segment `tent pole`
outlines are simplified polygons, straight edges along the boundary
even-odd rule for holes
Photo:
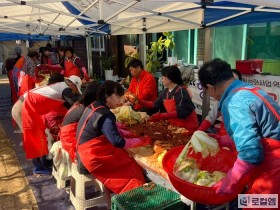
[[[139,40],[140,44],[139,45],[140,57],[143,63],[144,69],[146,69],[146,30],[147,32],[146,25],[146,18],[144,18],[142,19],[143,23],[142,29],[143,33],[140,35],[139,36]]]
[[[146,49],[146,41],[147,43],[146,36],[146,32],[144,32],[143,35],[143,62],[145,70],[146,68],[146,52],[147,54]]]
[[[212,29],[208,28],[202,29],[205,30],[205,45],[204,58],[204,62],[211,60],[213,55],[212,56],[213,50],[213,44]],[[206,94],[203,94],[202,103],[202,120],[207,116],[210,109],[210,96]]]
[[[99,44],[99,52],[100,58],[102,57],[101,46],[101,36],[98,36]],[[100,70],[101,68],[100,74],[100,78],[104,77],[103,76],[103,69],[101,61],[101,59],[98,60],[100,60]]]
[[[93,76],[92,60],[92,56],[91,43],[91,38],[92,38],[91,36],[87,36],[86,39],[87,54],[88,70],[89,76]]]

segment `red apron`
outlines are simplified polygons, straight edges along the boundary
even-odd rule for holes
[[[106,138],[104,135],[102,135],[88,141],[88,142],[78,145],[77,149],[81,160],[84,165],[89,172],[100,181],[108,188],[115,193],[122,193],[141,186],[145,183],[142,168],[136,163],[134,159],[129,156],[127,152],[123,149],[114,147]],[[79,142],[83,130],[88,120],[97,109],[102,108],[100,107],[96,108],[91,105],[92,111],[87,118],[81,129],[78,137],[77,142]]]
[[[195,109],[186,119],[169,119],[169,122],[173,125],[181,127],[184,127],[190,131],[190,133],[195,131],[199,126],[199,124],[196,112],[195,113]],[[174,112],[174,111],[177,112],[176,107],[176,103],[174,98],[170,99],[168,99],[168,92],[167,95],[166,99],[164,101],[164,106],[167,112],[167,113]],[[178,88],[176,92],[180,89]]]
[[[221,125],[220,129],[219,130],[219,135],[221,136],[228,135],[228,134],[225,128],[223,120],[222,120],[220,125]]]
[[[26,74],[20,79],[22,79],[21,86],[19,88],[19,96],[25,95],[24,94],[24,93],[34,88],[35,88],[35,84],[34,80],[30,75]]]
[[[63,101],[52,99],[42,95],[31,92],[29,92],[26,97],[23,104],[22,111],[23,136],[23,146],[26,153],[26,158],[29,159],[40,157],[44,155],[48,154],[48,150],[46,136],[45,131],[46,127],[41,116],[62,105]]]
[[[65,60],[65,69],[64,76],[66,77],[70,77],[71,75],[75,75],[80,77],[81,75],[79,68],[70,60]]]
[[[77,143],[76,138],[76,134],[78,123],[79,122],[75,122],[61,127],[59,135],[62,146],[63,149],[68,152],[70,158],[72,162],[75,162],[76,156],[76,145]],[[73,109],[77,107],[77,106],[75,103],[68,111],[65,116],[66,117]]]
[[[254,174],[255,178],[249,187],[248,194],[280,194],[280,141],[275,139],[263,138],[262,142],[264,153],[264,159],[262,163],[254,169],[252,174]],[[246,89],[248,88],[240,88],[237,90],[247,90],[251,92],[263,100],[264,102],[270,110],[276,117],[280,122],[280,116],[277,112],[271,105],[262,95],[257,92],[260,88]]]

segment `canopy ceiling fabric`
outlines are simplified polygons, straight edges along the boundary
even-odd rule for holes
[[[223,1],[217,0],[212,3],[207,4],[205,9],[200,3],[200,1],[184,0],[66,0],[28,0],[24,1],[16,0],[0,0],[0,33],[10,33],[38,35],[68,35],[75,36],[97,34],[105,34],[110,33],[114,35],[132,34],[153,33],[168,31],[174,31],[216,26],[235,25],[249,23],[280,21],[280,0],[237,0]]]
[[[93,33],[102,34],[107,34],[109,30],[108,26],[103,28],[103,30],[98,30],[94,27],[98,26],[91,18],[87,17],[71,5],[68,1],[62,0],[29,0],[25,1],[13,0],[0,0],[0,31],[1,35],[0,40],[6,39],[7,40],[17,37],[19,39],[33,39],[43,40],[50,39],[50,35],[65,37],[64,35],[71,36],[80,36],[89,35]],[[11,33],[12,37],[5,36],[5,33]]]
[[[115,35],[128,34],[132,34],[153,33],[167,31],[175,31],[207,27],[233,25],[264,22],[280,21],[280,0],[236,0],[224,1],[216,0],[212,3],[206,4],[205,8],[201,5],[200,1],[184,0],[99,0],[95,0],[91,8],[84,13],[85,14],[96,21],[102,19],[111,26],[111,34]],[[70,2],[81,11],[90,4],[89,0],[79,0]]]
[[[193,3],[192,1],[180,0],[181,1],[174,0],[170,1],[162,0],[111,0],[105,0],[101,1],[96,1],[96,4],[88,10],[85,14],[92,19],[98,20],[102,19],[111,26],[111,35],[136,34],[142,34],[143,32],[152,33],[167,31],[173,31],[184,30],[194,28],[199,28],[203,19],[203,10],[199,4]],[[83,10],[88,5],[85,0],[80,0],[71,3],[80,10]],[[81,2],[83,2],[84,7],[81,6]]]

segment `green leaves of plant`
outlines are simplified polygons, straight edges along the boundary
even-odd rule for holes
[[[175,45],[175,44],[173,41],[173,35],[168,32],[163,32],[164,37],[161,36],[156,42],[151,42],[151,46],[150,49],[147,50],[147,64],[146,62],[147,70],[150,71],[152,73],[156,72],[157,69],[159,69],[161,65],[161,61],[163,54],[164,51],[170,49],[170,50],[174,49]]]

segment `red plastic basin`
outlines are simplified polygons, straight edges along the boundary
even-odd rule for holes
[[[199,186],[188,182],[181,179],[174,175],[173,170],[174,163],[181,152],[185,146],[179,146],[168,151],[164,157],[162,162],[164,170],[166,171],[172,184],[177,191],[181,194],[187,198],[191,200],[202,204],[211,205],[217,205],[225,203],[230,201],[236,198],[238,194],[243,190],[244,186],[243,184],[240,185],[234,194],[226,195],[219,195],[215,193],[216,187],[211,187]],[[208,157],[203,159],[200,154],[201,153],[189,155],[189,157],[195,158],[201,170],[206,170],[210,172],[215,171],[221,171],[226,173],[228,170],[232,168],[235,161],[237,157],[236,154],[228,150],[221,148],[218,154],[214,157]]]

